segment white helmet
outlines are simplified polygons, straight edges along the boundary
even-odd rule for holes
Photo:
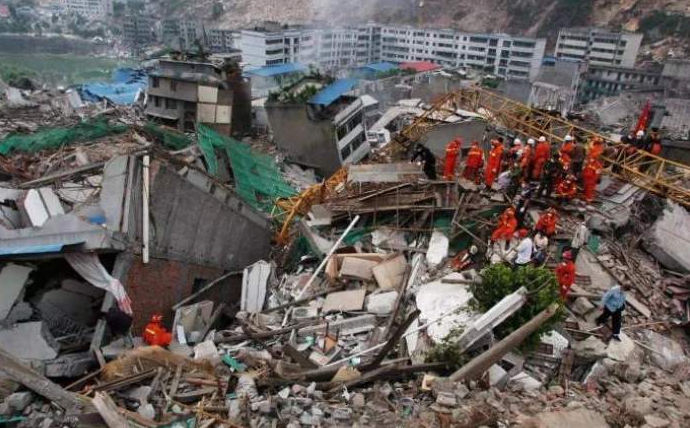
[[[527,142],[527,144],[532,146],[535,145],[535,140],[533,138],[529,138]]]
[[[515,138],[513,144],[516,145],[521,145],[522,143],[522,142],[519,138]]]
[[[640,130],[638,131],[637,131],[636,135],[638,138],[644,136],[644,131]]]
[[[545,136],[541,136],[539,139],[540,142],[546,142],[546,138]]]
[[[570,135],[566,135],[565,137],[565,141],[573,141],[573,137]]]

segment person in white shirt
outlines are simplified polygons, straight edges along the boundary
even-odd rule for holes
[[[589,240],[590,235],[590,231],[587,227],[585,218],[584,214],[578,214],[578,224],[574,231],[570,246],[573,257],[573,261],[576,261],[579,252],[582,247],[586,246]]]
[[[526,266],[531,262],[532,258],[533,246],[533,242],[529,234],[528,230],[523,228],[523,229],[518,230],[517,234],[520,239],[520,241],[516,249],[517,255],[515,262],[515,267]]]
[[[536,266],[541,266],[546,261],[547,251],[549,241],[548,237],[540,232],[536,232],[534,239],[534,261]]]

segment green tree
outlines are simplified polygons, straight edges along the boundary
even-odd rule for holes
[[[560,301],[558,282],[553,272],[548,269],[529,266],[513,269],[503,264],[495,264],[481,270],[482,284],[472,284],[470,287],[474,297],[472,305],[478,312],[486,312],[502,299],[524,286],[529,292],[528,302],[518,311],[500,325],[494,331],[495,336],[500,339],[505,337],[551,305]],[[558,323],[564,319],[565,312],[561,306],[556,314],[526,339],[520,347],[524,350],[531,350],[538,346],[540,337],[551,330]]]

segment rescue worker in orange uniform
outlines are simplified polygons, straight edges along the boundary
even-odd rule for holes
[[[458,156],[462,147],[462,140],[458,137],[453,140],[447,144],[445,152],[444,167],[443,178],[446,180],[454,180],[455,176],[455,170],[457,162]]]
[[[523,146],[521,141],[519,138],[515,138],[511,147],[508,151],[507,157],[508,161],[507,169],[511,169],[514,164],[518,162],[522,156],[523,152]]]
[[[603,140],[599,137],[595,137],[592,142],[587,154],[587,161],[593,159],[600,160],[601,155],[604,153],[605,148]]]
[[[560,154],[561,162],[566,170],[566,171],[570,172],[571,163],[572,159],[572,154],[574,147],[573,137],[567,134],[560,149]]]
[[[165,329],[162,325],[163,316],[158,314],[152,316],[151,321],[146,326],[143,335],[142,334],[144,340],[148,345],[155,346],[168,346],[171,342],[172,338],[172,334]]]
[[[550,208],[540,216],[536,225],[535,230],[539,232],[548,237],[555,235],[558,216],[556,211],[554,208]]]
[[[591,203],[594,199],[595,195],[595,189],[598,181],[601,174],[602,166],[600,162],[595,159],[591,159],[587,164],[583,170],[582,175],[583,193],[584,199],[587,203]]]
[[[569,174],[565,179],[558,184],[555,195],[556,197],[567,201],[571,200],[575,197],[577,193],[577,189],[576,178]]]
[[[504,148],[503,143],[503,139],[504,138],[500,137],[496,140],[491,140],[492,148],[490,152],[485,171],[485,183],[487,187],[491,187],[494,181],[500,172],[501,164],[503,157]]]
[[[531,168],[533,164],[534,159],[535,143],[535,139],[529,138],[527,144],[523,150],[523,154],[520,160],[520,166],[522,171],[523,177],[525,181],[529,180]]]
[[[563,301],[565,301],[568,295],[570,289],[575,281],[575,265],[572,259],[572,253],[569,251],[565,251],[562,256],[562,261],[556,266],[555,272],[559,285],[560,296]]]
[[[480,171],[484,164],[484,155],[483,150],[479,146],[479,141],[474,141],[471,146],[468,152],[466,164],[463,173],[463,178],[470,180],[475,182],[475,184],[479,184],[480,178]]]
[[[509,207],[503,212],[499,218],[498,225],[494,231],[491,236],[491,241],[497,241],[502,240],[509,241],[512,237],[514,233],[517,228],[518,223],[515,214],[515,208]]]
[[[532,179],[537,180],[541,179],[543,172],[543,168],[546,163],[551,155],[551,148],[549,143],[544,136],[539,138],[539,141],[536,145],[534,153],[534,161],[532,171]]]

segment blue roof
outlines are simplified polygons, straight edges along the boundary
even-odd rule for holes
[[[321,90],[309,100],[309,104],[314,104],[328,106],[354,87],[358,83],[358,79],[339,79]]]
[[[367,69],[376,72],[385,72],[394,69],[395,69],[399,68],[395,65],[391,63],[387,62],[374,62],[376,63],[371,63],[363,66],[360,68],[365,69]]]
[[[285,64],[275,65],[252,69],[245,72],[246,75],[253,76],[270,77],[279,75],[305,71],[309,68],[303,64],[297,63],[287,63]]]
[[[11,255],[31,254],[42,253],[48,253],[59,252],[63,249],[63,244],[49,244],[47,245],[41,245],[20,247],[10,248],[0,248],[0,256]]]
[[[136,96],[139,91],[145,91],[147,87],[147,74],[141,70],[124,68],[114,70],[111,82],[101,82],[85,84],[81,86],[81,97],[88,101],[96,101],[106,99],[117,105],[129,105],[134,103]]]

